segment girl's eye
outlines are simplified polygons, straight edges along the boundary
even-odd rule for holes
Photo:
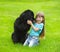
[[[41,16],[38,17],[41,18]]]
[[[40,17],[39,15],[38,17]]]
[[[42,15],[41,17],[43,17]]]

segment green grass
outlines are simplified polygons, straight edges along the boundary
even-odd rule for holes
[[[60,0],[0,0],[2,2],[34,2],[32,3],[37,2],[41,2],[52,1],[60,1]]]
[[[47,1],[45,2],[33,3],[29,3],[25,2],[27,3],[19,2],[0,2],[0,52],[60,52],[60,2],[56,1]],[[30,48],[27,46],[25,47],[20,44],[18,44],[14,45],[11,39],[11,35],[13,31],[13,24],[16,18],[25,10],[27,9],[29,9],[33,10],[34,14],[37,15],[35,14],[39,11],[43,11],[45,14],[45,31],[46,39],[44,40],[40,40],[40,42],[39,46],[34,47]]]

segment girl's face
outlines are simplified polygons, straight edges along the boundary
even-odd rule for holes
[[[43,20],[44,19],[40,16],[37,16],[36,21],[38,21],[42,22]]]

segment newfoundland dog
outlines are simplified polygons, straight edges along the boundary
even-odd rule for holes
[[[26,39],[28,35],[27,33],[30,28],[30,25],[27,24],[27,20],[31,20],[33,23],[34,19],[34,15],[33,11],[29,10],[26,10],[15,20],[14,25],[14,32],[12,34],[12,41],[15,43],[22,43],[23,44]]]

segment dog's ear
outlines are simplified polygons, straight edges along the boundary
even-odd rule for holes
[[[28,19],[33,21],[34,19],[34,15],[33,11],[29,10],[25,10],[24,13],[23,11],[19,17],[22,21],[27,21]]]

